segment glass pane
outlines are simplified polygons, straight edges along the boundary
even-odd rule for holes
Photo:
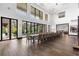
[[[50,32],[50,25],[48,25],[48,32]]]
[[[35,16],[35,8],[31,6],[31,14]]]
[[[43,28],[42,24],[39,24],[38,27],[38,33],[42,33],[43,32]]]
[[[22,35],[25,36],[26,36],[26,22],[23,21],[22,24]]]
[[[43,32],[47,32],[47,25],[44,24],[43,27]]]
[[[16,22],[17,24],[16,20],[11,20],[11,38],[16,38],[17,34],[17,25]]]
[[[23,11],[27,11],[27,3],[17,3],[17,8]]]
[[[40,10],[36,9],[36,18],[39,19],[39,11]]]
[[[43,19],[43,12],[40,11],[40,19]]]
[[[30,34],[30,22],[27,22],[27,34]]]
[[[45,20],[48,20],[48,16],[49,15],[45,14]]]
[[[9,37],[10,32],[9,28],[10,24],[9,23],[9,19],[7,19],[3,18],[2,21],[2,39],[5,40],[9,39],[10,35]]]
[[[38,33],[38,26],[36,22],[35,25],[35,33]]]
[[[34,33],[34,24],[33,22],[31,28],[32,26],[32,33]]]

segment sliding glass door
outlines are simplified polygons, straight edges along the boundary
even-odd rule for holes
[[[31,30],[32,28],[32,32],[30,33],[34,34],[35,33],[35,29],[34,26],[35,28],[34,23],[32,23]]]
[[[13,19],[11,19],[11,38],[14,39],[12,38],[17,38],[17,33],[18,35],[17,31],[18,33],[17,28],[18,28],[17,23],[18,23],[17,20]]]
[[[35,23],[35,33],[38,33],[38,25],[39,24]]]
[[[5,40],[10,39],[10,19],[6,18],[1,18],[1,40]]]
[[[43,25],[42,24],[38,24],[38,33],[42,33],[43,31]]]
[[[29,22],[27,22],[27,34],[31,34],[31,23]]]
[[[50,32],[50,28],[51,29],[49,24],[48,27],[48,32]]]
[[[1,40],[5,40],[17,38],[18,34],[17,31],[18,33],[17,29],[18,31],[18,24],[17,20],[5,17],[1,17]]]
[[[43,24],[43,32],[47,32],[47,25],[45,24]]]

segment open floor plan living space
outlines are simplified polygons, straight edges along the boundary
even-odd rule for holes
[[[79,3],[0,3],[0,56],[78,56],[79,54]]]

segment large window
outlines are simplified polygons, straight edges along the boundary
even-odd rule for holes
[[[42,33],[43,31],[43,25],[42,24],[38,24],[38,33]]]
[[[31,33],[35,33],[35,28],[33,27],[35,27],[33,22],[32,24],[31,22]]]
[[[27,3],[17,3],[17,8],[23,11],[27,11]]]
[[[32,34],[39,33],[46,32],[47,29],[45,25],[43,24],[36,23],[32,22],[30,22],[26,21],[28,22],[24,21],[22,23],[22,31],[23,37],[27,35],[25,34]]]
[[[40,13],[38,9],[36,9],[36,18],[39,19],[39,15]]]
[[[34,7],[31,6],[31,14],[34,15],[37,19],[41,18],[39,19],[43,19],[43,12],[39,10]]]
[[[45,24],[43,24],[43,32],[47,32],[47,25]]]
[[[40,19],[43,19],[43,13],[44,12],[40,11]]]
[[[49,15],[45,14],[45,20],[48,20],[48,16]]]
[[[38,33],[38,25],[39,24],[35,23],[35,33]]]
[[[31,32],[31,23],[29,22],[27,22],[27,34],[30,34]]]
[[[31,14],[35,16],[36,16],[36,8],[35,8],[31,6]]]
[[[50,25],[48,25],[48,32],[50,32],[51,28],[50,29]]]

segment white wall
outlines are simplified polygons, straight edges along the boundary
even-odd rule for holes
[[[65,17],[63,18],[58,18],[58,14],[56,13],[57,14],[53,14],[53,20],[55,20],[55,24],[60,24],[69,23],[70,25],[70,21],[73,20],[77,20],[78,19],[79,11],[78,4],[76,3],[69,3],[68,5],[68,3],[64,5],[65,10],[64,8],[65,12]],[[70,30],[69,32],[70,35]],[[68,28],[70,29],[70,27]],[[53,25],[53,24],[52,23],[52,25]]]
[[[1,3],[0,6],[0,16],[10,17],[15,18],[16,16],[16,4],[14,3]]]
[[[58,14],[54,14],[53,16],[55,20],[56,24],[69,23],[71,19],[72,20],[77,19],[79,14],[78,11],[78,4],[76,3],[69,3],[71,4],[67,4],[64,6],[65,10],[65,17],[63,18],[58,18]],[[60,10],[60,12],[61,12],[61,11]]]

